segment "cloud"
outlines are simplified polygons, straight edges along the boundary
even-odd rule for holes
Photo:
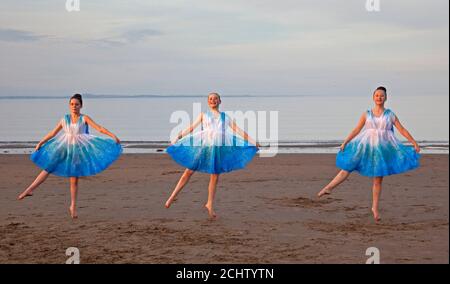
[[[25,84],[28,89],[55,90],[68,90],[76,82],[86,90],[120,91],[133,93],[151,91],[164,93],[201,91],[213,85],[228,90],[239,92],[289,93],[304,89],[327,93],[338,85],[347,90],[349,85],[360,84],[353,92],[364,90],[368,81],[388,81],[413,90],[433,90],[444,94],[448,93],[448,0],[381,0],[381,13],[368,13],[365,8],[365,0],[301,0],[224,0],[108,1],[108,5],[99,0],[84,1],[80,13],[67,13],[63,4],[55,4],[53,0],[31,1],[26,7],[15,0],[1,0],[5,9],[0,9],[0,53],[9,54],[2,62],[2,66],[14,66],[10,68],[0,68],[0,90],[14,90]],[[12,49],[8,41],[20,42]],[[322,82],[337,82],[334,86]],[[355,75],[360,79],[355,84]]]
[[[143,29],[141,30],[134,30],[128,31],[122,34],[122,38],[129,42],[138,42],[144,40],[149,37],[157,36],[162,35],[162,32],[158,31],[159,30],[147,29]]]
[[[110,46],[123,46],[127,44],[136,43],[144,41],[149,38],[152,37],[163,35],[161,31],[153,29],[140,29],[136,30],[130,30],[123,32],[116,36],[112,36],[99,39],[96,39],[88,42],[95,43],[104,44]]]
[[[0,41],[13,42],[27,42],[36,41],[42,38],[44,38],[47,36],[41,36],[31,32],[27,31],[11,29],[1,29],[0,27]]]

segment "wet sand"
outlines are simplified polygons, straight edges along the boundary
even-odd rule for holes
[[[329,196],[317,200],[316,194],[338,171],[334,165],[335,154],[311,154],[279,155],[273,158],[257,158],[244,170],[220,176],[216,202],[217,221],[210,221],[203,206],[207,197],[208,175],[196,173],[170,209],[164,208],[164,203],[184,170],[164,154],[130,154],[123,156],[106,171],[94,177],[80,179],[78,219],[72,220],[69,216],[68,209],[70,197],[68,179],[52,176],[30,197],[22,201],[16,201],[17,195],[33,181],[39,170],[29,159],[29,155],[0,155],[0,263],[65,263],[67,247],[77,247],[80,251],[81,263],[364,263],[368,257],[365,253],[368,247],[377,247],[380,251],[381,263],[449,263],[449,155],[423,155],[421,168],[407,173],[385,178],[381,204],[381,222],[375,225],[370,211],[371,201],[371,180],[355,173]]]

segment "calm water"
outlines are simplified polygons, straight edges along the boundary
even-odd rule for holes
[[[279,121],[278,129],[280,141],[297,143],[310,141],[319,142],[342,141],[355,126],[362,112],[372,106],[371,95],[358,97],[343,96],[333,97],[315,97],[311,96],[297,97],[223,97],[221,111],[235,110],[248,111],[278,111]],[[201,103],[203,110],[207,108],[206,97],[150,97],[146,98],[85,98],[82,113],[88,114],[98,123],[112,131],[123,141],[168,141],[170,132],[177,124],[169,122],[172,111],[183,110],[193,114],[193,103]],[[0,142],[19,141],[38,141],[55,126],[60,118],[68,112],[68,102],[66,98],[38,99],[9,99],[1,98],[0,103]],[[418,141],[441,141],[449,143],[449,96],[405,97],[397,97],[391,96],[386,106],[395,112],[403,124]]]

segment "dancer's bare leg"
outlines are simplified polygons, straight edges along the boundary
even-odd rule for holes
[[[372,195],[373,199],[372,208],[373,215],[376,222],[380,221],[381,219],[379,212],[379,201],[381,194],[382,189],[382,185],[383,177],[375,177],[373,180],[373,186]]]
[[[330,183],[323,188],[317,195],[320,197],[327,194],[331,194],[331,191],[337,186],[347,179],[350,174],[350,172],[343,170],[341,170]]]
[[[165,206],[167,208],[169,208],[175,199],[178,194],[184,187],[188,182],[191,176],[193,175],[194,171],[187,168],[179,180],[174,190],[168,200],[166,201]]]
[[[21,200],[28,196],[32,196],[32,192],[41,184],[46,180],[49,175],[49,173],[45,170],[40,173],[29,187],[23,192],[19,195],[17,199],[20,200]]]
[[[69,208],[69,212],[70,212],[72,218],[74,219],[78,217],[77,215],[76,208],[77,199],[78,183],[78,177],[70,177],[70,184],[71,200],[71,204]]]
[[[218,174],[213,174],[210,176],[210,180],[208,188],[208,200],[205,206],[211,219],[213,219],[217,217],[213,208],[213,203],[214,199],[219,176]]]

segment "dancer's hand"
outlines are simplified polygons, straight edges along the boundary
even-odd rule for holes
[[[258,143],[256,143],[256,147],[259,148],[261,148],[261,145]]]
[[[341,144],[340,149],[342,151],[344,151],[345,148],[347,143],[345,142]]]
[[[35,151],[37,151],[41,148],[42,144],[40,141],[35,147]]]
[[[177,143],[178,139],[179,138],[176,138],[170,142],[169,145],[170,146],[171,146]]]
[[[175,139],[170,142],[170,146],[174,145],[175,144],[181,139],[183,138],[182,134],[180,132],[177,137],[173,138]]]
[[[119,144],[121,143],[120,139],[116,136],[115,135],[114,139],[118,145]]]
[[[416,152],[419,153],[420,153],[421,150],[419,145],[416,143],[414,143],[413,146]]]

